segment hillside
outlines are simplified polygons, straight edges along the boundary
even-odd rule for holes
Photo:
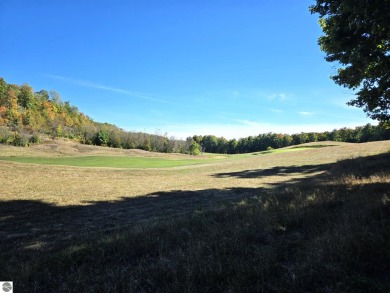
[[[152,157],[181,157],[188,157],[184,154],[177,153],[175,154],[169,154],[156,152],[152,152],[139,149],[128,149],[114,148],[106,146],[86,145],[73,140],[59,138],[55,139],[48,139],[37,144],[33,144],[27,147],[22,148],[12,145],[0,144],[0,155],[3,156],[48,157],[65,156],[129,156]]]
[[[133,149],[143,149],[148,151],[165,152],[184,152],[189,149],[185,141],[177,139],[173,137],[168,138],[167,134],[158,133],[154,134],[148,134],[140,132],[132,132],[126,131],[112,124],[96,122],[86,115],[80,112],[76,106],[72,105],[67,101],[62,101],[60,95],[54,91],[41,90],[36,92],[26,83],[22,85],[7,84],[3,78],[0,78],[0,144],[10,144],[18,146],[27,146],[45,140],[47,136],[54,138],[67,138],[83,144],[90,145],[107,146],[116,148]]]

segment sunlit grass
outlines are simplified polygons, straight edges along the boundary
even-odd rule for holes
[[[11,161],[21,163],[43,164],[48,165],[76,166],[81,167],[101,167],[124,168],[165,168],[183,166],[216,162],[218,159],[209,158],[203,159],[166,159],[162,158],[140,157],[116,156],[79,156],[77,157],[0,157],[0,160]]]
[[[275,153],[280,153],[306,150],[309,148],[295,148],[293,149],[277,149],[255,153],[231,155],[210,154],[206,153],[201,156],[186,159],[184,158],[169,158],[159,157],[155,158],[151,157],[119,156],[71,156],[43,157],[9,156],[5,157],[0,156],[0,160],[22,163],[37,164],[66,166],[89,167],[100,167],[123,168],[166,168],[201,164],[219,162],[222,160],[237,159],[247,158],[251,156]]]

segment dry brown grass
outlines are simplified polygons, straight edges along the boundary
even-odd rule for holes
[[[186,192],[208,190],[213,190],[212,196],[205,194],[204,198],[180,201],[179,195],[177,203],[170,203],[171,207],[163,206],[155,206],[156,211],[169,208],[179,213],[195,207],[214,205],[221,200],[227,200],[231,197],[238,197],[235,193],[226,192],[232,189],[253,190],[257,188],[271,188],[285,184],[290,184],[303,179],[313,177],[326,171],[321,165],[332,163],[342,159],[365,156],[386,152],[390,149],[390,141],[361,144],[351,144],[341,143],[336,146],[306,150],[302,151],[270,154],[231,160],[224,160],[219,163],[164,169],[125,169],[103,168],[88,168],[24,164],[0,161],[0,171],[1,201],[35,201],[56,206],[82,206],[94,204],[101,202],[118,202],[135,197],[156,196],[160,193],[173,192]],[[68,155],[79,150],[78,154],[95,154],[109,155],[122,154],[134,155],[185,156],[175,154],[171,155],[157,154],[134,150],[128,151],[79,145],[72,142],[49,143],[28,148],[20,148],[5,146],[0,146],[6,154],[33,156],[56,156],[60,153]],[[131,217],[147,219],[150,215],[150,207],[139,206],[136,210],[124,211]],[[114,208],[109,208],[106,213],[114,215],[118,211]],[[83,221],[85,217],[76,213],[73,218]],[[245,193],[241,192],[239,196],[246,197]],[[287,172],[283,172],[283,168],[289,168]]]
[[[338,160],[371,155],[385,152],[390,150],[390,141],[355,144],[340,143],[336,146],[306,150],[302,151],[270,154],[232,160],[224,160],[219,163],[164,169],[125,169],[103,168],[88,168],[24,164],[0,161],[1,200],[37,200],[47,203],[64,206],[71,205],[82,205],[92,201],[113,201],[125,198],[143,196],[152,193],[164,192],[178,190],[189,191],[210,189],[249,188],[265,187],[288,182],[292,180],[316,175],[324,170],[314,167],[323,164],[333,163]],[[67,155],[80,149],[79,154],[92,154],[113,155],[117,154],[162,156],[166,157],[175,156],[186,156],[178,154],[169,155],[152,153],[136,150],[129,151],[80,145],[70,142],[64,143],[38,145],[27,149],[5,146],[0,146],[1,155],[48,156],[57,155],[62,152]],[[307,173],[302,173],[298,167],[294,173],[282,174],[278,172],[270,172],[264,176],[214,176],[218,174],[240,172],[244,171],[248,173],[277,167],[304,166],[313,166],[313,170]]]
[[[260,270],[266,279],[261,287],[275,292],[279,282],[288,288],[294,275],[300,282],[292,285],[309,290],[313,280],[334,280],[334,284],[316,284],[322,288],[337,288],[337,272],[342,268],[344,274],[361,282],[363,277],[349,273],[348,261],[354,269],[360,260],[346,254],[365,230],[369,236],[373,228],[382,229],[378,237],[356,249],[375,268],[374,276],[382,279],[383,263],[378,270],[375,265],[381,254],[378,250],[387,240],[383,224],[387,220],[384,210],[389,199],[388,156],[376,156],[390,151],[390,141],[360,144],[339,143],[335,146],[308,149],[296,152],[274,153],[222,160],[218,163],[163,169],[135,169],[89,168],[25,164],[0,161],[0,227],[1,249],[4,257],[15,256],[13,263],[17,268],[10,266],[6,277],[16,279],[15,272],[21,270],[24,289],[30,287],[29,279],[42,281],[34,288],[50,288],[43,267],[49,267],[52,282],[70,287],[73,281],[86,282],[94,275],[100,274],[97,284],[105,284],[107,278],[121,279],[121,286],[140,289],[137,284],[155,289],[170,274],[182,279],[166,283],[168,289],[183,288],[185,279],[189,285],[202,290],[202,280],[210,287],[229,289],[229,281],[219,269],[229,258],[228,267],[234,276],[239,276],[234,286],[258,286]],[[47,145],[25,148],[0,147],[1,155],[52,156],[67,155],[82,146],[62,142],[53,146]],[[77,155],[114,154],[123,151],[92,147]],[[128,273],[100,270],[108,260],[114,262],[109,268],[120,268]],[[362,218],[354,210],[362,211],[363,206],[368,220],[350,221],[349,217]],[[206,251],[212,260],[196,257]],[[79,268],[78,260],[88,264],[86,268]],[[128,265],[127,255],[138,262]],[[184,276],[181,272],[187,268],[192,275]],[[208,265],[210,272],[203,276],[203,269]],[[359,230],[365,222],[369,224],[364,231]],[[63,265],[57,269],[57,257]],[[87,285],[87,292],[97,287]],[[128,236],[128,227],[135,227]],[[109,235],[108,240],[102,239],[102,235]],[[132,150],[127,155],[137,155]],[[350,237],[340,238],[350,232]],[[236,244],[234,236],[241,240]],[[66,281],[60,281],[64,274]]]

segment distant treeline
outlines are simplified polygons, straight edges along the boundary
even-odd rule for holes
[[[334,141],[358,143],[373,141],[388,140],[390,139],[390,129],[385,129],[379,126],[374,126],[370,124],[364,125],[366,126],[357,127],[353,129],[349,128],[336,129],[330,132],[314,132],[294,134],[293,135],[285,134],[268,133],[255,136],[251,136],[237,140],[236,139],[228,140],[222,137],[217,137],[212,135],[200,136],[194,136],[193,139],[200,147],[202,152],[234,154],[239,153],[247,153],[259,151],[263,151],[269,149],[274,149],[311,142],[324,141]]]
[[[252,152],[278,148],[310,142],[323,141],[364,142],[390,139],[390,130],[368,124],[354,129],[344,128],[327,132],[315,132],[295,134],[294,135],[270,133],[230,140],[212,135],[200,136],[196,135],[185,140],[180,140],[158,132],[151,134],[139,132],[128,132],[112,124],[95,122],[89,117],[80,112],[77,107],[73,106],[68,102],[63,102],[57,92],[43,90],[36,92],[27,84],[20,85],[8,84],[0,77],[0,143],[11,144],[21,146],[26,146],[33,143],[38,143],[44,134],[54,138],[58,137],[67,138],[86,144],[128,149],[140,149],[159,152],[175,152],[197,154],[201,151],[212,153],[222,153],[231,154]]]
[[[59,94],[54,91],[49,91],[43,90],[36,92],[27,84],[20,85],[7,84],[3,78],[0,78],[0,143],[11,144],[21,146],[26,146],[32,143],[37,143],[43,135],[48,135],[53,138],[59,137],[72,139],[84,144],[97,145],[129,149],[133,148],[159,152],[188,152],[191,142],[177,139],[161,133],[151,134],[139,132],[129,132],[119,128],[112,124],[95,122],[89,117],[80,112],[77,107],[70,105],[70,103],[61,101]]]

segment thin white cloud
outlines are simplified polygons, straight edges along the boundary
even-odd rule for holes
[[[312,116],[316,114],[314,112],[310,112],[302,111],[298,113],[303,116]]]
[[[245,119],[236,119],[235,121],[239,123],[240,124],[246,125],[247,126],[251,126],[257,124],[257,122],[250,121]]]
[[[108,91],[117,93],[125,95],[132,97],[158,102],[164,103],[173,104],[172,102],[167,100],[151,96],[151,95],[143,93],[127,90],[108,86],[95,83],[83,80],[70,78],[56,75],[50,75],[48,74],[44,76],[54,79],[63,81],[72,84],[79,86]]]
[[[268,98],[268,99],[273,101],[274,100],[285,101],[287,97],[287,95],[283,93],[274,93],[266,97]]]

